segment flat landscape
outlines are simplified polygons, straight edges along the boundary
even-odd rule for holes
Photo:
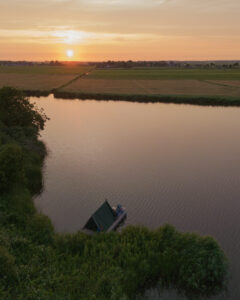
[[[140,68],[118,69],[97,69],[88,76],[92,79],[100,79],[117,80],[121,79],[130,80],[140,80],[138,79],[147,80],[181,80],[185,79],[192,80],[190,79],[203,80],[240,80],[240,69],[199,69],[195,68],[191,69],[185,68],[172,68]]]
[[[32,90],[45,91],[49,91],[63,85],[76,77],[75,75],[60,75],[38,74],[28,74],[10,73],[6,74],[0,73],[0,87],[6,86],[10,86],[21,90]]]
[[[77,77],[82,75],[90,69],[89,67],[77,67],[39,66],[0,66],[0,88],[4,86],[9,86],[14,87],[21,90],[46,91],[50,91],[54,89],[58,88],[64,85]]]
[[[118,94],[151,95],[171,95],[216,96],[231,96],[236,97],[240,96],[240,87],[239,80],[235,83],[231,81],[231,85],[228,85],[225,80],[221,85],[221,81],[212,81],[208,82],[197,80],[127,80],[118,80],[96,79],[90,79],[91,77],[86,77],[77,79],[62,89],[63,91],[77,93]]]
[[[88,66],[50,66],[34,65],[32,66],[0,66],[0,74],[29,74],[33,75],[33,74],[37,75],[41,74],[48,75],[78,75],[84,73],[92,68]]]
[[[240,69],[198,69],[176,68],[141,68],[119,69],[96,69],[90,66],[82,66],[78,67],[70,66],[0,66],[0,87],[7,86],[12,86],[21,90],[54,92],[53,91],[76,94],[80,98],[81,94],[96,95],[137,95],[157,95],[162,96],[166,95],[177,96],[188,96],[219,97],[240,99]]]

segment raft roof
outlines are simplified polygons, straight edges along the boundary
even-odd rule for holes
[[[86,229],[94,231],[107,231],[112,225],[115,221],[116,219],[116,215],[112,208],[109,204],[108,201],[105,201],[96,211],[89,219],[84,227],[84,229]]]

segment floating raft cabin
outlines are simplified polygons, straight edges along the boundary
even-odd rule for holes
[[[109,232],[115,230],[126,217],[126,212],[122,207],[121,205],[118,205],[116,209],[114,209],[109,205],[108,201],[105,201],[97,211],[92,215],[83,228],[83,232],[88,233],[86,234],[91,234],[99,232]]]

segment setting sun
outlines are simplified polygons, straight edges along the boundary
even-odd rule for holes
[[[74,51],[70,49],[69,48],[66,52],[66,54],[68,58],[72,58],[74,55]]]

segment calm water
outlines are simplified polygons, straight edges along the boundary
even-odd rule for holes
[[[240,299],[240,288],[238,283],[240,276],[240,143],[239,135],[240,121],[240,108],[221,108],[166,104],[144,104],[124,102],[74,101],[50,98],[34,99],[39,107],[43,107],[50,118],[42,137],[50,152],[45,164],[45,188],[41,196],[34,200],[39,210],[50,217],[57,231],[62,232],[74,232],[81,228],[95,209],[107,198],[112,205],[120,203],[127,207],[128,217],[126,224],[140,224],[154,228],[169,222],[182,231],[193,231],[212,235],[223,247],[232,265],[230,294],[227,299],[236,300]]]

